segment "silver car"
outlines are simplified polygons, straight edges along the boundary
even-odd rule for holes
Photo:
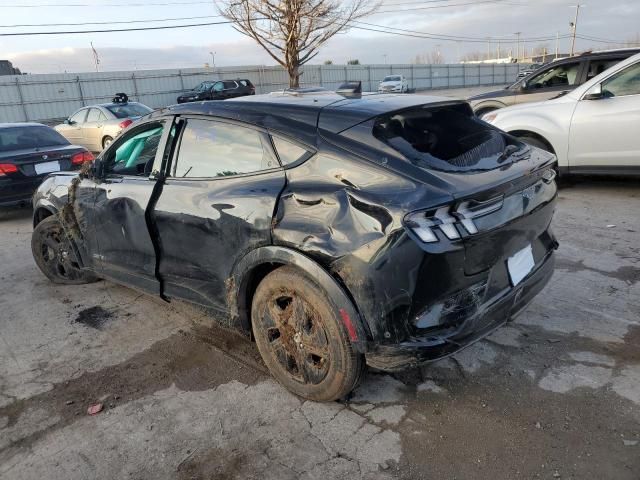
[[[560,174],[607,174],[640,175],[640,83],[640,53],[621,62],[564,96],[544,102],[532,103],[504,108],[485,114],[484,120],[532,145],[554,153],[557,157]]]
[[[513,84],[500,90],[496,90],[469,97],[468,100],[477,116],[481,117],[491,111],[509,106],[525,103],[542,101],[561,96],[587,82],[594,77],[619,62],[635,54],[640,53],[640,49],[620,49],[586,53],[578,56],[555,60],[537,70],[524,79],[520,79]]]
[[[108,103],[84,107],[78,110],[62,123],[53,127],[72,144],[81,145],[93,152],[100,152],[105,148],[129,125],[141,117],[152,112],[152,109],[143,104],[135,102],[127,102],[123,103]]]
[[[408,91],[408,80],[402,75],[390,75],[385,77],[384,77],[378,86],[378,93],[404,93]]]

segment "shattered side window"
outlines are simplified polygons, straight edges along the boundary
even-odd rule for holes
[[[309,152],[305,149],[295,144],[281,138],[272,136],[273,143],[283,166],[294,163],[306,156]]]
[[[277,167],[277,163],[267,149],[263,148],[262,135],[256,130],[236,125],[207,120],[190,119],[185,128],[180,143],[174,176],[178,178],[182,177],[191,178],[208,178],[239,175],[273,168]]]

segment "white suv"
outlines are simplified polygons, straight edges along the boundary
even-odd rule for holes
[[[640,105],[640,54],[636,54],[612,67],[566,95],[552,100],[509,107],[493,111],[483,116],[484,120],[532,145],[554,153],[557,157],[560,173],[577,174],[607,174],[640,175],[640,139],[639,133]]]

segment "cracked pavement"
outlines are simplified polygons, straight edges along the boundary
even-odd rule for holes
[[[177,301],[169,304],[108,282],[66,287],[50,284],[38,271],[30,256],[30,211],[10,209],[0,213],[0,281],[3,293],[0,299],[0,479],[94,479],[113,478],[150,479],[244,479],[585,478],[639,479],[640,465],[640,215],[640,186],[632,182],[586,179],[562,187],[553,228],[561,244],[555,275],[545,291],[513,322],[454,357],[393,376],[371,372],[347,402],[323,404],[305,401],[293,396],[269,378],[253,344],[218,325],[208,313]],[[87,406],[100,400],[105,409],[94,417],[86,414]]]

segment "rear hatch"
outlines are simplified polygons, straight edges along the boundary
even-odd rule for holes
[[[458,101],[445,101],[425,105],[416,105],[379,114],[340,133],[366,146],[358,153],[449,194],[449,200],[443,202],[441,197],[432,204],[415,205],[415,210],[407,212],[405,223],[412,232],[421,231],[424,235],[416,240],[424,243],[426,249],[442,250],[465,248],[464,273],[473,275],[489,269],[501,259],[506,259],[522,249],[531,246],[537,264],[555,243],[548,232],[556,191],[553,155],[525,144],[477,118],[467,103]]]

